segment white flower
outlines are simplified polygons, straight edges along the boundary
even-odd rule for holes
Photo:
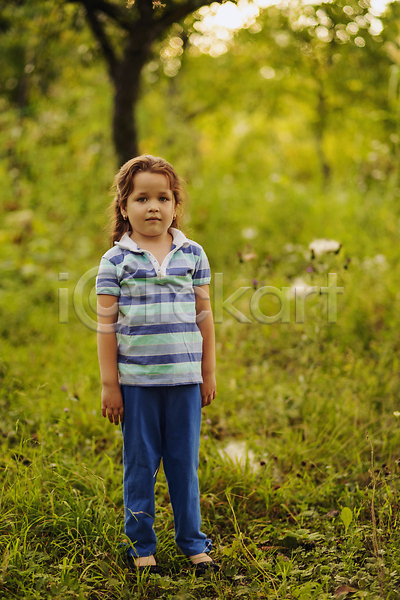
[[[284,251],[288,253],[301,252],[303,251],[303,246],[299,244],[297,244],[287,243],[284,247]]]
[[[375,256],[375,262],[378,264],[385,264],[386,266],[386,257],[384,255],[380,254],[379,254]]]
[[[242,255],[241,256],[242,260],[245,262],[251,261],[256,259],[258,255],[253,252],[249,252]]]
[[[396,418],[399,418],[400,416],[400,411],[394,411],[393,414]]]
[[[380,269],[381,271],[385,271],[388,267],[388,266],[385,255],[379,254],[374,257],[370,258],[371,257],[366,257],[363,262],[362,265],[363,269],[369,271],[369,270],[373,270]]]
[[[258,231],[256,228],[250,227],[242,230],[242,236],[246,239],[250,240],[255,238],[257,236],[258,232]]]
[[[248,465],[253,472],[259,469],[260,465],[255,459],[254,452],[248,449],[246,443],[242,441],[232,441],[223,449],[219,450],[220,457],[224,459],[228,458],[230,460],[234,463],[244,466],[248,460]]]
[[[31,263],[27,263],[27,264],[22,265],[21,270],[22,275],[26,277],[34,276],[34,275],[38,274],[39,270],[37,265]]]
[[[34,213],[31,209],[23,210],[12,212],[6,215],[5,222],[9,227],[20,229],[30,229],[34,217]]]
[[[318,239],[309,244],[309,250],[313,251],[315,256],[317,257],[327,253],[334,252],[338,252],[342,244],[334,240],[324,239]]]
[[[310,286],[300,278],[299,277],[294,280],[292,287],[291,285],[290,295],[292,299],[296,297],[296,289],[298,289],[298,295],[303,290],[305,290]]]

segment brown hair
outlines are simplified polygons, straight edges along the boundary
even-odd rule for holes
[[[134,177],[141,172],[148,172],[166,175],[168,179],[170,187],[174,197],[177,213],[171,225],[173,227],[178,227],[184,201],[184,190],[181,182],[174,169],[168,162],[161,158],[150,155],[141,155],[130,160],[123,165],[115,176],[112,188],[115,194],[110,208],[111,216],[111,234],[113,243],[120,240],[124,233],[130,231],[130,225],[128,220],[124,220],[121,212],[121,208],[125,210],[128,198],[134,189]]]

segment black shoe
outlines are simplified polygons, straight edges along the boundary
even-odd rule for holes
[[[196,577],[203,576],[207,573],[216,573],[220,571],[220,566],[213,561],[205,561],[195,564],[194,563],[195,571],[195,575]]]
[[[130,569],[132,573],[136,575],[138,572],[141,576],[143,573],[150,574],[160,574],[160,571],[158,565],[137,566],[132,556],[128,554],[127,558],[127,562]]]

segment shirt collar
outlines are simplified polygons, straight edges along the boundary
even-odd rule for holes
[[[179,248],[183,246],[189,246],[189,241],[183,233],[179,230],[175,228],[171,227],[170,226],[169,231],[173,237],[173,247],[175,248]]]
[[[115,245],[123,249],[126,249],[138,253],[142,253],[143,251],[130,237],[131,232],[129,231],[124,234],[119,241],[115,242]],[[185,235],[179,230],[170,226],[169,231],[173,237],[173,243],[172,248],[173,250],[178,249],[183,246],[188,246],[189,242]]]

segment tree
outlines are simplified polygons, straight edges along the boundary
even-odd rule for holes
[[[220,91],[219,115],[222,103],[229,104],[223,113],[224,119],[228,114],[231,124],[242,129],[237,157],[238,161],[245,143],[247,155],[260,141],[259,152],[264,143],[263,159],[270,151],[271,169],[287,173],[291,164],[297,165],[297,176],[306,180],[319,176],[313,166],[318,164],[323,185],[340,174],[348,179],[350,164],[358,174],[360,183],[370,178],[383,180],[394,169],[391,152],[393,144],[398,144],[398,135],[394,121],[396,117],[398,74],[396,65],[391,65],[389,49],[394,61],[399,60],[397,50],[399,42],[397,30],[399,3],[394,1],[378,19],[366,0],[348,0],[344,6],[338,1],[316,5],[290,3],[286,7],[272,6],[265,9],[253,27],[238,32],[229,52],[210,68]],[[197,89],[206,89],[209,104],[215,92],[202,82],[197,84]],[[235,145],[231,142],[225,145],[233,153]],[[185,86],[195,87],[193,77]],[[198,79],[207,71],[198,69]],[[220,133],[223,127],[214,125],[214,129]],[[379,138],[382,142],[378,149]]]
[[[33,114],[35,101],[47,93],[51,84],[59,77],[62,70],[61,65],[65,66],[71,59],[71,53],[66,52],[66,37],[69,46],[82,44],[80,32],[82,25],[74,21],[71,8],[56,3],[52,0],[0,0],[0,95],[10,106],[17,107],[22,115]],[[76,52],[72,60],[76,58]]]
[[[113,138],[119,163],[121,164],[138,154],[138,138],[135,111],[141,88],[141,74],[144,67],[151,57],[154,43],[162,38],[170,27],[198,9],[202,6],[211,4],[214,0],[164,0],[165,4],[158,0],[131,0],[127,2],[114,3],[103,0],[66,0],[67,3],[81,4],[84,8],[87,20],[93,34],[100,45],[114,90]]]

